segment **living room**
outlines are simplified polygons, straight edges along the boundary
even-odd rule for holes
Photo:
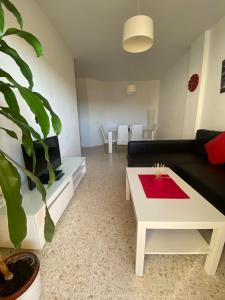
[[[92,1],[70,0],[65,3],[53,0],[0,0],[0,73],[1,77],[0,88],[0,183],[1,189],[0,206],[0,299],[7,299],[225,299],[225,257],[225,196],[224,191],[225,177],[224,158],[225,68],[225,4],[223,0],[180,1],[176,0],[164,1]],[[136,15],[144,20],[140,28],[149,27],[145,37],[150,44],[135,53],[126,48],[126,21]],[[124,147],[120,147],[117,138],[119,125],[126,125],[128,140]],[[100,130],[101,126],[106,135],[106,145],[110,145],[107,133],[115,133],[115,145],[109,153]],[[143,139],[132,140],[133,125],[142,125]],[[17,262],[24,265],[30,263],[28,275],[21,273],[23,268],[13,269]],[[146,46],[135,36],[134,43],[136,48]],[[157,130],[150,136],[155,124]],[[136,22],[134,29],[139,28]]]

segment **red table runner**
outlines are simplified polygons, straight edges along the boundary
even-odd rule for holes
[[[147,198],[151,198],[176,199],[189,199],[189,197],[176,183],[169,175],[162,175],[158,178],[154,175],[146,174],[148,175],[138,175],[143,187],[145,193]]]

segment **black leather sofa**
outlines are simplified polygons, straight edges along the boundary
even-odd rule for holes
[[[201,129],[197,131],[196,138],[192,140],[166,140],[144,141],[131,141],[128,145],[128,167],[150,167],[157,163],[162,163],[169,167],[173,170],[209,201],[213,205],[225,215],[225,165],[213,165],[209,164],[204,145],[210,140],[217,136],[220,132]]]

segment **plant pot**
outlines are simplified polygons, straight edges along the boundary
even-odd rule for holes
[[[14,276],[12,280],[6,281],[5,280],[2,274],[0,274],[0,300],[12,300],[16,299],[21,300],[39,300],[41,293],[40,269],[40,265],[38,257],[34,254],[30,252],[22,252],[13,255],[4,260],[6,264]]]

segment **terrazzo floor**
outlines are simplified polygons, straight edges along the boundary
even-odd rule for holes
[[[134,276],[135,250],[135,220],[131,201],[125,201],[125,177],[126,151],[118,151],[111,156],[102,149],[92,149],[84,152],[87,157],[87,173],[76,192],[71,202],[56,228],[56,232],[53,242],[45,246],[43,252],[36,252],[40,258],[43,290],[42,300],[57,300],[62,299],[81,300],[85,299],[108,300],[165,300],[173,299],[182,300],[199,300],[216,299],[221,300],[225,299],[225,252],[224,250],[216,276],[208,276],[203,269],[205,257],[200,255],[194,256],[173,256],[161,255],[147,256],[145,260],[145,269],[143,278]],[[13,250],[1,249],[0,254],[4,255],[9,254]],[[206,239],[210,232],[206,232]]]

